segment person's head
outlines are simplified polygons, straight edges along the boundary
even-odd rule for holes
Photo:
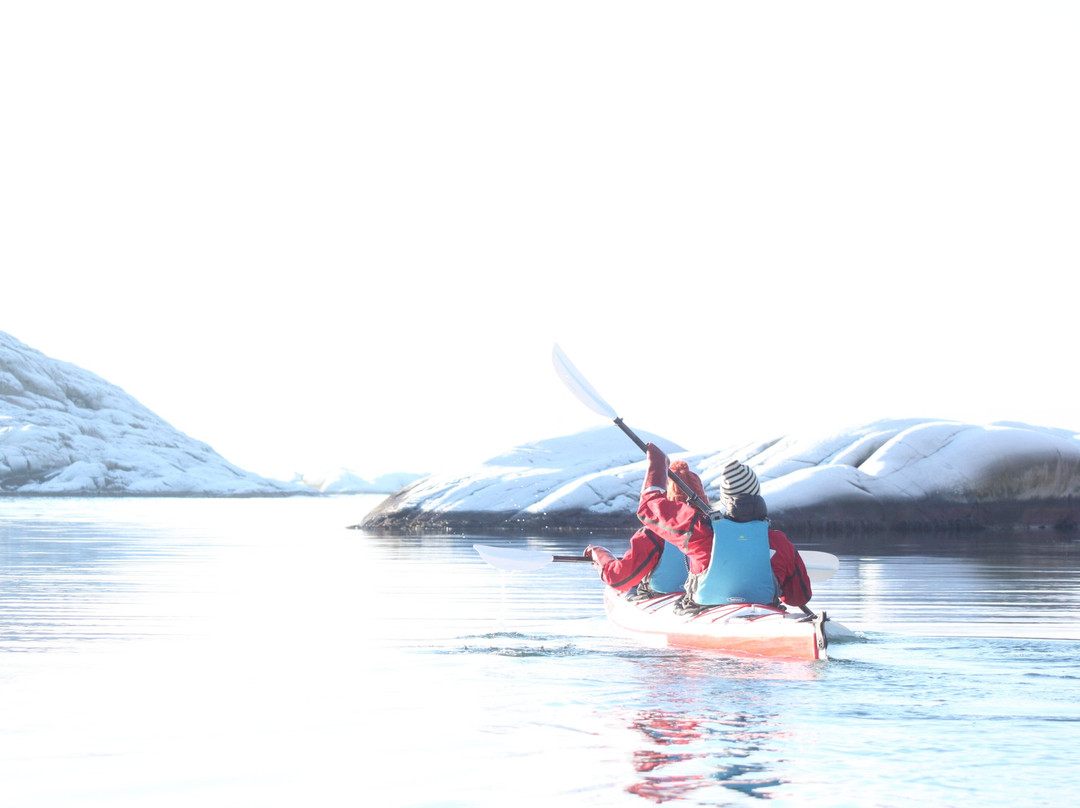
[[[709,501],[700,478],[697,474],[690,470],[686,461],[680,459],[673,462],[670,466],[670,471],[676,474],[708,507]],[[679,501],[687,501],[687,496],[676,484],[669,475],[667,486],[667,495],[668,499]]]
[[[736,460],[731,460],[721,471],[721,491],[720,504],[727,517],[737,521],[763,520],[767,514],[764,501],[760,494],[760,485],[756,475],[748,466]]]

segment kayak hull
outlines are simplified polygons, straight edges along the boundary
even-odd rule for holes
[[[605,607],[609,620],[625,634],[652,645],[713,650],[736,656],[763,657],[812,660],[827,659],[825,625],[827,618],[823,615],[807,615],[787,612],[783,607],[778,608],[755,604],[731,604],[710,607],[694,614],[676,614],[675,607],[682,593],[670,594],[644,600],[631,600],[624,594],[608,587],[605,591]]]

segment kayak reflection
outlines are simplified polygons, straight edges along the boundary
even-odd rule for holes
[[[663,710],[651,710],[640,713],[633,721],[632,727],[648,745],[633,753],[633,767],[640,779],[625,789],[629,792],[657,803],[685,797],[691,793],[718,786],[760,798],[767,796],[767,789],[782,785],[784,781],[771,771],[766,761],[756,759],[759,752],[766,752],[766,759],[771,758],[772,741],[777,740],[774,717],[736,713],[716,716],[703,720]]]

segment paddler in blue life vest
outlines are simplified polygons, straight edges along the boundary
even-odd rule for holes
[[[669,479],[667,456],[651,442],[647,446],[648,468],[642,489],[637,514],[643,526],[631,537],[629,550],[619,559],[605,548],[591,545],[585,550],[605,583],[620,591],[627,591],[647,578],[657,566],[665,541],[685,552],[689,571],[687,591],[693,592],[695,578],[708,569],[713,547],[713,527],[709,516],[688,502],[686,494]],[[766,520],[767,511],[758,480],[752,469],[733,459],[721,471],[720,510],[725,518],[738,522]],[[812,593],[809,575],[797,550],[782,531],[768,528],[768,540],[778,599],[793,607],[802,607],[810,600]],[[709,502],[700,479],[683,460],[678,460],[669,467],[708,507]]]

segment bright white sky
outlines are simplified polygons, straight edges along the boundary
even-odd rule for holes
[[[1080,430],[1075,355],[1080,259],[1080,5],[1072,2],[737,3],[695,2],[241,2],[4,3],[0,8],[0,328],[39,350],[96,372],[243,468],[276,477],[346,465],[362,473],[435,470],[604,422],[572,398],[551,370],[550,347],[556,341],[627,422],[699,450],[719,449],[738,439],[898,416],[1021,421]]]

